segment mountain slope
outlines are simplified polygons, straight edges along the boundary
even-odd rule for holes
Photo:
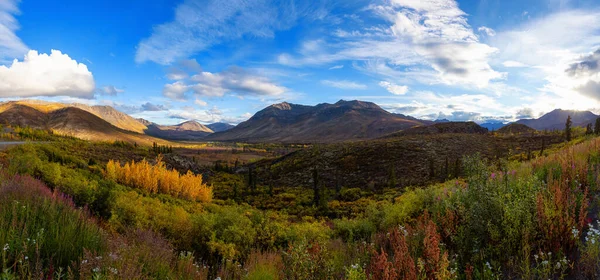
[[[122,129],[115,126],[96,115],[85,110],[65,104],[56,103],[21,101],[13,101],[9,102],[0,103],[0,123],[23,126],[27,126],[35,128],[51,130],[58,134],[67,135],[87,140],[102,141],[113,141],[118,140],[132,142],[136,142],[142,144],[151,144],[152,142],[165,143],[165,141],[156,138]]]
[[[89,112],[103,119],[113,125],[119,128],[130,131],[140,133],[144,133],[144,130],[147,128],[145,124],[142,123],[138,120],[109,106],[89,106],[84,104],[74,103],[72,106]]]
[[[189,121],[176,125],[168,126],[164,126],[152,123],[148,125],[144,132],[149,135],[165,139],[176,140],[186,140],[190,141],[199,140],[203,139],[206,136],[213,133],[211,129],[195,121]]]
[[[222,132],[230,129],[236,126],[226,123],[218,122],[220,123],[213,123],[205,126],[209,128],[214,132]]]
[[[321,104],[314,106],[291,104],[286,102],[272,105],[258,112],[247,121],[241,123],[232,129],[207,136],[205,140],[220,141],[268,142],[300,143],[305,142],[337,142],[349,140],[369,139],[374,138],[400,130],[423,124],[419,121],[399,117],[384,110],[374,103],[358,101],[341,101],[334,104]]]
[[[564,129],[566,121],[568,116],[571,116],[573,124],[573,126],[579,126],[583,127],[590,123],[594,124],[598,116],[589,111],[583,111],[565,110],[557,109],[548,113],[537,119],[523,119],[516,122],[516,123],[523,124],[537,130],[543,130],[547,129],[549,130]]]

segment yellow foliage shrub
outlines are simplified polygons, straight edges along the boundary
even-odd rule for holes
[[[147,191],[150,193],[157,193],[166,194],[185,199],[206,202],[212,201],[212,189],[203,183],[202,176],[189,171],[182,176],[178,171],[167,169],[163,161],[161,156],[158,156],[156,165],[152,165],[145,159],[139,162],[132,161],[122,166],[120,163],[110,160],[107,164],[105,173],[105,177],[118,183]]]

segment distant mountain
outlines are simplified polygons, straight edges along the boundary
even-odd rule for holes
[[[154,124],[156,124],[152,122],[142,118],[137,118],[136,120],[146,126],[148,126]]]
[[[144,132],[149,135],[160,138],[172,140],[181,140],[194,141],[203,139],[206,136],[213,133],[213,130],[195,121],[187,121],[177,125],[165,126],[152,123],[147,125],[147,128]]]
[[[272,105],[258,112],[250,119],[226,131],[220,132],[207,136],[205,140],[218,141],[267,142],[303,143],[308,142],[338,142],[343,141],[375,138],[404,129],[424,124],[422,121],[400,117],[384,110],[374,103],[359,101],[340,101],[334,104],[325,103],[314,106],[297,105],[285,102]]]
[[[236,126],[226,123],[218,122],[220,123],[214,123],[207,125],[206,126],[216,133],[216,132],[220,132],[228,130]]]
[[[516,122],[517,123],[526,125],[537,130],[557,130],[564,129],[567,118],[570,115],[572,119],[573,126],[578,126],[585,127],[588,123],[594,124],[598,116],[589,111],[583,111],[565,110],[557,109],[548,113],[537,119],[523,119]]]
[[[0,103],[0,123],[4,123],[22,126],[28,126],[41,129],[51,130],[59,134],[67,135],[87,140],[104,141],[111,141],[118,140],[148,144],[155,142],[164,142],[158,139],[130,131],[117,127],[96,115],[88,111],[67,104],[24,100],[26,101],[12,101]]]
[[[487,123],[483,123],[479,124],[480,126],[485,128],[489,130],[490,131],[496,131],[505,126],[507,124],[505,124],[501,122],[485,122]]]
[[[401,131],[393,133],[384,137],[385,138],[412,135],[419,135],[442,134],[485,134],[489,131],[487,129],[482,127],[474,122],[446,122],[442,123],[437,123],[429,125],[423,126],[419,126],[411,128]]]

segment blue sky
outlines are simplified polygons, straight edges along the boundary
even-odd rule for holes
[[[556,0],[504,1],[497,0],[469,1],[440,0],[306,1],[233,0],[227,1],[192,0],[64,1],[0,0],[0,98],[7,100],[26,98],[110,105],[134,116],[169,125],[191,119],[206,123],[221,121],[235,123],[242,121],[267,105],[284,101],[309,105],[353,99],[372,101],[390,111],[430,119],[472,120],[483,122],[491,119],[506,120],[537,116],[556,108],[600,111],[600,30],[600,4],[593,1]]]

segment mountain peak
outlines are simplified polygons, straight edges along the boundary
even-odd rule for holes
[[[293,105],[287,102],[282,102],[280,103],[274,104],[269,107],[281,110],[291,110]]]
[[[177,125],[177,126],[179,130],[194,131],[201,131],[208,132],[212,133],[213,131],[209,128],[198,122],[194,120],[189,120]]]

